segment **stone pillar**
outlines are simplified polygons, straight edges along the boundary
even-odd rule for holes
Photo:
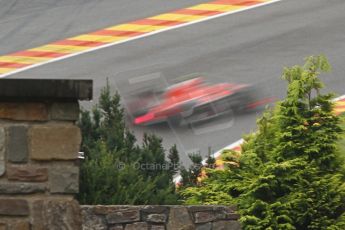
[[[81,229],[81,219],[78,202],[74,201],[74,195],[78,193],[79,181],[78,154],[81,141],[81,134],[76,122],[79,116],[79,109],[78,100],[90,100],[92,96],[92,80],[40,80],[18,79],[0,79],[0,230],[52,230],[57,229],[76,230]]]

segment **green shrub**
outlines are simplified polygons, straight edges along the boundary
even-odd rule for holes
[[[230,165],[225,171],[209,170],[208,177],[201,186],[183,189],[181,193],[186,203],[215,203],[220,204],[237,203],[244,229],[252,230],[257,229],[298,229],[345,229],[345,190],[344,149],[340,150],[338,143],[342,130],[339,118],[332,113],[333,106],[331,94],[321,94],[320,91],[323,85],[318,76],[321,72],[330,70],[328,62],[324,56],[308,57],[304,66],[296,66],[284,69],[283,78],[288,81],[287,97],[276,105],[274,110],[266,111],[262,118],[258,120],[258,131],[245,137],[245,142],[242,147],[242,153],[237,166]],[[220,197],[213,196],[217,191]]]
[[[77,197],[81,204],[133,204],[137,205],[142,204],[178,204],[178,199],[173,181],[173,176],[176,172],[174,165],[179,163],[178,154],[175,145],[170,151],[169,160],[165,160],[165,151],[162,145],[162,140],[154,135],[144,135],[143,143],[140,146],[136,144],[136,140],[133,134],[126,128],[124,118],[124,112],[120,105],[120,98],[118,94],[111,95],[109,84],[102,90],[99,102],[91,111],[83,111],[80,118],[79,125],[82,131],[83,142],[82,143],[82,149],[85,153],[85,159],[81,162],[80,171],[80,191]]]

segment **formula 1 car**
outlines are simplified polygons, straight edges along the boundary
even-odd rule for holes
[[[203,121],[223,115],[227,113],[247,111],[267,103],[267,99],[257,100],[254,87],[244,84],[221,83],[215,84],[206,84],[202,77],[198,77],[175,84],[163,90],[153,90],[142,92],[136,96],[137,98],[129,104],[130,112],[133,118],[134,125],[149,125],[164,122],[171,122],[179,125],[183,122],[189,124]]]

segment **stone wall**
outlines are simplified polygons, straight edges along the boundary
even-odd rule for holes
[[[81,229],[81,219],[79,205],[73,198],[78,191],[79,181],[78,153],[81,141],[81,133],[75,123],[79,115],[78,99],[90,99],[92,94],[92,81],[77,81],[13,80],[1,79],[0,84],[0,230],[14,230]],[[62,89],[63,94],[56,89]]]
[[[81,206],[81,211],[83,227],[83,230],[91,230],[95,229],[100,230],[180,230],[240,230],[240,226],[238,221],[239,215],[235,213],[235,209],[232,207],[220,206],[119,206],[99,206]]]
[[[81,140],[81,133],[76,124],[79,114],[79,100],[90,100],[92,96],[92,82],[83,80],[78,81],[70,80],[46,80],[0,79],[0,230],[126,230],[144,229],[151,230],[185,230],[189,229],[208,230],[236,230],[240,229],[237,219],[239,218],[232,207],[216,206],[80,206],[74,197],[79,187],[79,151]]]

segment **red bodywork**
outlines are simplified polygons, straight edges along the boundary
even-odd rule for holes
[[[241,89],[247,86],[245,85],[239,85],[227,83],[223,83],[212,85],[208,85],[203,82],[202,78],[197,78],[180,83],[169,88],[161,95],[157,104],[149,108],[147,113],[134,119],[134,124],[138,125],[143,124],[152,123],[166,120],[170,117],[178,115],[186,111],[186,104],[193,104],[193,106],[189,106],[188,109],[212,102],[223,98],[231,95]]]

